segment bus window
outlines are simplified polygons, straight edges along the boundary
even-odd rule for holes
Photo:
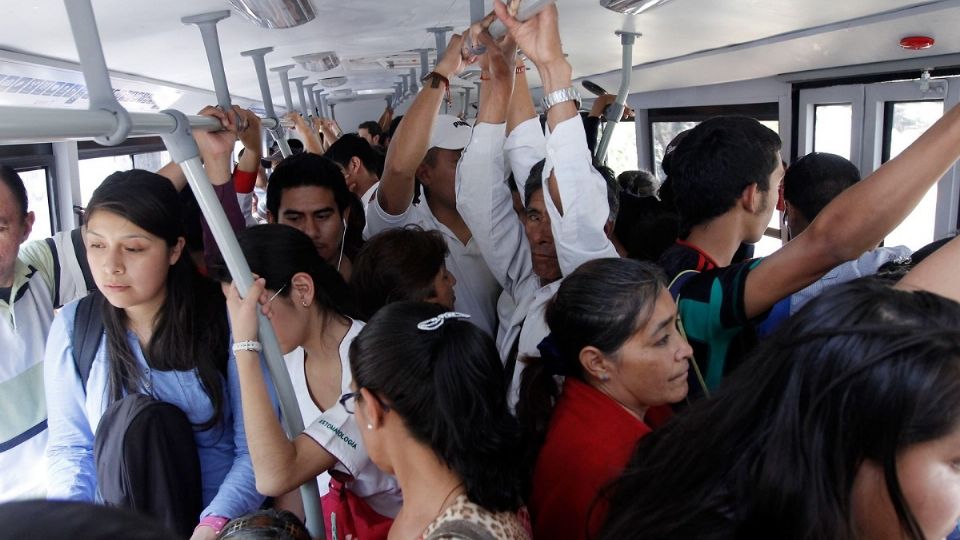
[[[657,176],[662,183],[666,176],[661,166],[666,148],[673,139],[680,133],[696,126],[700,122],[690,121],[681,121],[677,122],[651,122],[652,138],[652,154]]]
[[[53,234],[53,223],[51,218],[48,189],[48,177],[46,168],[39,168],[30,170],[21,170],[17,171],[23,181],[26,188],[28,199],[28,209],[34,213],[35,217],[33,228],[28,240],[37,240],[47,238]]]
[[[851,160],[851,144],[853,109],[852,104],[815,105],[814,126],[814,151],[835,154]]]
[[[136,168],[145,170],[155,172],[171,161],[168,151],[160,151],[158,152],[152,152],[133,155],[133,166]]]
[[[634,122],[620,122],[616,124],[610,143],[607,154],[607,160],[606,164],[617,175],[625,171],[638,170],[638,160],[636,126]]]
[[[897,156],[943,115],[944,109],[943,101],[928,101],[888,102],[885,107],[885,118],[883,147],[884,151],[883,158],[884,162]],[[920,203],[897,228],[886,237],[885,244],[889,246],[904,245],[916,250],[934,240],[938,188],[936,183],[926,194]]]
[[[83,159],[79,160],[80,200],[80,205],[85,207],[91,198],[94,191],[106,177],[117,171],[128,170],[134,166],[130,155],[119,155],[117,156],[111,156]]]

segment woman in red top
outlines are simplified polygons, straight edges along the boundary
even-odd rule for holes
[[[533,473],[528,485],[534,538],[571,539],[587,538],[596,533],[605,513],[603,503],[593,504],[600,490],[621,473],[637,441],[651,430],[643,420],[649,408],[681,401],[687,395],[687,374],[692,350],[677,328],[677,308],[668,291],[661,271],[651,264],[627,259],[600,259],[586,263],[566,278],[544,314],[552,334],[540,345],[543,359],[528,366],[524,372],[517,411],[526,439],[526,459]],[[554,376],[565,376],[562,387]]]

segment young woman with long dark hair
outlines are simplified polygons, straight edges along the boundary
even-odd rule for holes
[[[109,467],[93,447],[103,438],[101,418],[131,396],[143,396],[174,405],[188,420],[199,460],[198,499],[202,503],[192,520],[204,518],[194,537],[213,536],[217,524],[255,509],[264,499],[256,491],[244,438],[235,436],[236,424],[241,423],[237,381],[225,378],[229,344],[226,312],[223,297],[215,283],[201,276],[185,252],[183,209],[175,189],[166,178],[139,169],[111,174],[95,191],[86,210],[86,249],[91,273],[105,301],[102,308],[103,336],[85,381],[80,377],[74,357],[76,302],[65,306],[52,325],[45,356],[45,381],[50,433],[47,455],[49,464],[48,493],[49,498],[93,501],[103,494],[104,482],[118,479],[102,475],[134,475],[126,467],[156,475],[162,462],[173,477],[182,472],[156,445],[145,449],[142,458],[123,463],[123,472]],[[141,495],[138,489],[155,496],[153,510],[160,513],[194,494],[171,487],[171,493],[159,493],[157,476],[148,476],[145,484],[126,494],[128,504]]]

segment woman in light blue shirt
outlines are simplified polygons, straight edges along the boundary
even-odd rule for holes
[[[91,272],[106,301],[103,312],[104,333],[84,388],[73,358],[73,334],[77,303],[67,304],[53,322],[45,353],[45,381],[50,433],[47,452],[49,474],[48,497],[56,499],[99,501],[94,448],[95,435],[106,407],[129,394],[143,394],[179,407],[191,424],[199,458],[203,507],[193,538],[212,538],[226,520],[256,509],[264,499],[256,490],[252,468],[242,432],[239,386],[235,376],[227,377],[229,337],[224,300],[216,284],[200,275],[185,250],[184,214],[176,192],[167,179],[145,171],[135,170],[111,174],[95,192],[87,208],[86,246]],[[146,460],[168,457],[149,455]]]

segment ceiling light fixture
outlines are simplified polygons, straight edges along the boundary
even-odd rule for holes
[[[276,29],[291,28],[307,23],[315,18],[315,12],[310,0],[228,0],[240,14],[258,26],[265,28]]]
[[[924,36],[909,36],[901,39],[899,43],[900,47],[907,50],[922,50],[930,48],[934,45],[935,41],[932,37]]]
[[[329,78],[320,79],[319,82],[323,87],[328,88],[334,88],[342,86],[347,83],[347,77],[333,77]]]
[[[299,64],[305,70],[313,72],[325,72],[339,67],[341,62],[339,57],[336,52],[330,51],[294,56],[293,60]]]
[[[600,5],[615,12],[633,15],[637,15],[664,4],[672,0],[600,0]]]

